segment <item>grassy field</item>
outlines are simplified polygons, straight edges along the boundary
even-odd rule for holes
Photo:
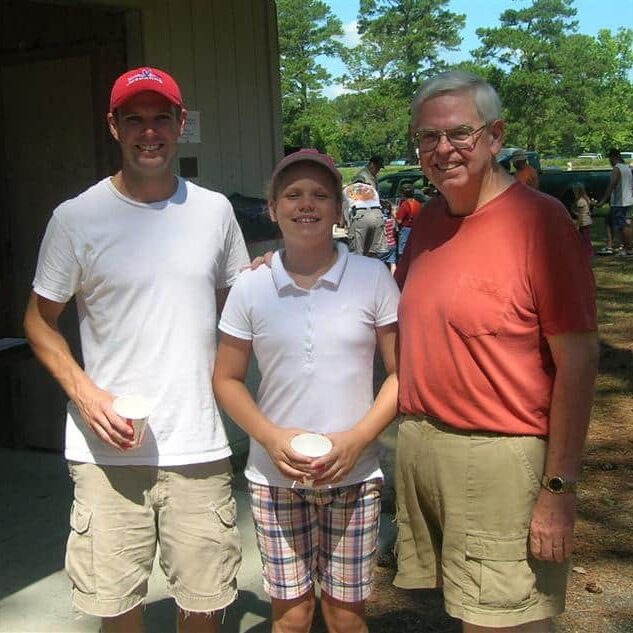
[[[362,168],[356,167],[342,167],[338,169],[342,176],[344,185],[350,183],[352,179],[355,175]],[[381,170],[378,175],[380,177],[387,174],[405,170],[410,169],[415,169],[419,167],[415,165],[410,166],[387,166],[382,169]]]

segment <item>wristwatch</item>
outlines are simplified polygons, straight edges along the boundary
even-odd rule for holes
[[[550,475],[544,474],[541,481],[541,486],[550,492],[554,494],[575,493],[577,488],[577,482],[568,480],[561,476],[557,475]]]

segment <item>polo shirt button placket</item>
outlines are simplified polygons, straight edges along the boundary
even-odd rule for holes
[[[306,325],[305,352],[305,367],[308,369],[312,369],[313,363],[313,339],[314,335],[313,322],[313,314],[312,297],[309,295],[306,305],[307,316]]]

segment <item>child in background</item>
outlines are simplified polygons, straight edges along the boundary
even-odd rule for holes
[[[401,257],[404,251],[411,229],[416,218],[422,209],[422,205],[414,196],[414,186],[410,183],[405,183],[402,187],[402,192],[403,198],[400,203],[397,211],[396,218],[400,226],[398,242],[398,256]]]
[[[232,287],[220,321],[221,334],[213,378],[214,392],[220,405],[251,436],[246,475],[261,558],[265,591],[271,596],[273,631],[310,631],[316,603],[314,581],[321,583],[321,608],[329,631],[366,631],[365,602],[370,593],[377,548],[382,478],[376,439],[397,414],[397,384],[395,353],[399,291],[390,273],[380,261],[350,253],[345,245],[333,243],[332,228],[342,217],[342,179],[331,158],[314,150],[301,150],[282,159],[273,172],[268,206],[272,219],[280,225],[285,248],[273,255],[271,265],[243,272]],[[326,434],[334,446],[327,455],[317,458],[304,457],[292,449],[291,439],[304,431]],[[244,383],[250,356],[254,352],[262,377],[256,403]],[[380,346],[387,377],[373,402],[373,362],[376,343]]]
[[[379,258],[387,265],[392,275],[395,271],[397,260],[397,224],[391,203],[386,200],[381,200],[381,204],[384,222],[384,230],[387,250],[381,254]]]
[[[591,212],[591,201],[587,194],[583,184],[579,182],[575,182],[572,186],[572,190],[575,198],[574,207],[574,214],[576,218],[576,224],[582,241],[589,258],[591,262],[594,254],[591,236],[592,219]]]

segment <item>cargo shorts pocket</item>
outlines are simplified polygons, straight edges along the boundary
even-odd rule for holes
[[[515,436],[509,438],[509,446],[516,458],[518,463],[522,466],[525,473],[532,487],[530,491],[534,501],[540,490],[541,484],[541,479],[544,467],[547,447],[547,442],[544,438],[536,436]]]
[[[503,538],[489,535],[466,534],[466,568],[471,581],[470,587],[472,591],[471,597],[474,603],[486,607],[513,609],[527,603],[535,589],[536,578],[528,560],[527,536]]]
[[[220,541],[222,544],[222,571],[224,582],[231,582],[237,573],[241,560],[241,544],[239,532],[237,525],[237,506],[234,497],[230,498],[213,508],[213,512],[216,518],[217,526],[220,533]]]
[[[94,575],[93,550],[92,511],[79,504],[77,501],[73,501],[70,514],[70,531],[67,546],[65,565],[67,573],[76,589],[82,593],[91,594],[95,592],[95,580]]]

